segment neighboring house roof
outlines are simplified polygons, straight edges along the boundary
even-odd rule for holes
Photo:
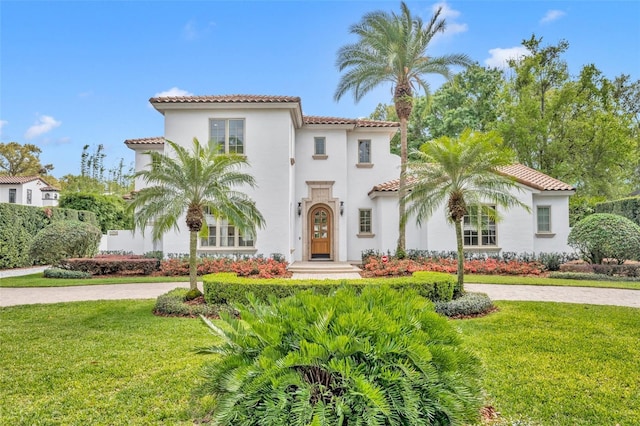
[[[498,172],[502,174],[513,178],[520,183],[531,188],[543,191],[574,191],[575,188],[563,182],[536,170],[520,164],[514,164],[509,166],[499,167]],[[399,179],[395,179],[374,186],[369,193],[369,195],[374,192],[397,192],[399,189]],[[411,179],[409,176],[408,180],[410,183]]]
[[[34,181],[39,180],[45,184],[45,187],[40,188],[41,191],[59,191],[59,189],[51,186],[42,178],[38,176],[0,176],[0,184],[9,184],[18,185],[28,183]]]
[[[149,145],[164,144],[165,142],[165,138],[163,137],[148,137],[146,138],[130,139],[123,141],[127,145]]]

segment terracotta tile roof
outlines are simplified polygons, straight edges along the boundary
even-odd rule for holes
[[[500,168],[497,170],[505,175],[514,177],[519,183],[539,190],[548,191],[575,190],[572,186],[536,170],[521,164],[514,164]]]
[[[158,144],[162,144],[166,143],[164,137],[149,137],[147,138],[131,139],[125,140],[124,144],[131,145],[141,145]]]
[[[543,191],[568,191],[575,190],[575,188],[563,182],[549,176],[543,173],[520,164],[515,164],[499,168],[498,172],[506,176],[512,177],[518,182],[526,186]],[[397,192],[399,188],[399,179],[395,179],[374,186],[369,193],[378,192]],[[409,176],[408,183],[412,182]]]
[[[35,180],[42,179],[38,176],[0,176],[0,184],[22,184],[30,182]]]
[[[356,127],[398,127],[401,125],[397,122],[381,121],[362,119],[354,119],[334,117],[316,116],[303,116],[304,124],[307,124],[344,125],[353,125]]]
[[[254,95],[244,95],[237,94],[233,95],[221,95],[199,96],[180,96],[158,97],[154,97],[149,100],[152,103],[300,103],[301,101],[300,97],[284,96]]]
[[[43,187],[39,189],[44,192],[55,191],[59,191],[61,190],[57,188],[52,186],[45,186],[47,187]]]

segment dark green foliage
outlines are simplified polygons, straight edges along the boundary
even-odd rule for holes
[[[587,217],[575,225],[568,236],[568,244],[580,252],[586,262],[597,264],[602,263],[606,259],[615,259],[619,264],[631,259],[635,260],[640,258],[640,226],[625,217],[603,213],[598,213]]]
[[[640,197],[629,197],[613,201],[599,203],[595,205],[595,213],[609,213],[619,215],[627,218],[640,226]]]
[[[186,301],[190,301],[195,299],[203,295],[203,294],[200,290],[196,289],[190,289],[185,295],[184,297]]]
[[[115,229],[132,229],[133,225],[133,217],[131,213],[126,212],[126,203],[121,197],[113,195],[108,195],[92,193],[63,193],[60,199],[60,207],[93,212],[97,217],[102,233]]]
[[[435,308],[436,312],[451,318],[480,315],[490,312],[494,307],[492,300],[484,293],[466,293],[462,296],[453,300],[445,302],[435,302]]]
[[[207,275],[203,277],[205,300],[210,304],[235,303],[247,303],[247,294],[252,293],[258,300],[266,301],[270,296],[277,298],[284,298],[303,290],[311,290],[320,294],[328,294],[345,283],[358,291],[371,286],[379,286],[384,284],[396,289],[410,289],[424,297],[434,301],[443,300],[451,300],[455,283],[455,276],[444,273],[419,271],[414,273],[411,277],[385,278],[366,278],[353,280],[305,279],[274,278],[270,279],[258,279],[238,277],[233,273],[221,273]]]
[[[207,304],[186,304],[187,298],[188,288],[176,288],[163,295],[158,297],[154,308],[154,313],[158,315],[194,317],[201,315],[209,317],[218,317],[220,310],[230,310],[230,308],[223,306]]]
[[[38,232],[33,241],[30,252],[34,262],[42,264],[55,264],[64,258],[94,256],[97,252],[98,247],[102,235],[99,229],[92,225],[87,223],[74,221],[62,221],[55,222]]]
[[[144,258],[134,255],[125,256],[101,255],[92,259],[87,257],[62,259],[59,263],[61,267],[66,269],[86,272],[93,275],[130,274],[134,274],[149,275],[158,270],[159,262],[155,259]]]
[[[44,270],[43,276],[46,278],[51,278],[74,279],[80,279],[91,278],[91,274],[87,273],[88,272],[70,270],[58,268],[49,268]]]
[[[317,426],[364,425],[444,425],[474,423],[479,420],[480,396],[480,364],[474,355],[463,346],[461,338],[444,317],[435,313],[431,303],[414,292],[393,290],[386,286],[366,286],[359,295],[352,286],[343,286],[328,296],[305,291],[284,299],[271,298],[271,305],[263,305],[251,298],[250,308],[240,308],[240,318],[226,314],[218,321],[204,320],[219,338],[213,346],[200,351],[217,355],[205,369],[205,384],[202,390],[217,398],[212,415],[214,424],[239,426],[260,425],[280,426],[309,425]]]

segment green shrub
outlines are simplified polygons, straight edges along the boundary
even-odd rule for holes
[[[435,302],[435,309],[438,313],[452,318],[479,315],[490,312],[494,307],[493,303],[487,295],[483,293],[467,293],[462,296],[453,300],[445,302]]]
[[[112,255],[101,255],[94,258],[75,258],[63,259],[59,261],[59,265],[63,268],[73,270],[87,272],[94,275],[131,274],[149,275],[158,269],[159,262],[155,259],[142,258],[140,255],[128,255],[124,256]]]
[[[608,281],[617,282],[635,282],[640,281],[640,277],[636,276],[626,276],[599,274],[592,273],[570,272],[553,272],[549,274],[549,278],[563,279],[586,280]],[[622,266],[628,266],[626,265],[619,265]]]
[[[445,318],[435,313],[430,302],[411,291],[395,291],[386,286],[368,286],[358,294],[353,286],[343,286],[328,296],[305,291],[284,299],[271,298],[271,305],[263,305],[251,298],[251,309],[239,308],[241,319],[223,313],[218,321],[204,320],[219,338],[213,346],[200,352],[216,354],[215,359],[205,367],[205,384],[201,391],[212,394],[217,402],[212,413],[214,425],[232,425],[440,425],[474,423],[479,420],[480,396],[480,368],[478,359],[463,346],[462,339]]]
[[[608,213],[623,216],[631,220],[640,226],[640,197],[635,197],[629,197],[613,201],[601,202],[595,205],[595,213]]]
[[[87,223],[74,221],[62,221],[55,222],[41,230],[35,237],[31,247],[31,255],[36,263],[47,264],[55,264],[63,259],[71,257],[83,257],[96,255],[102,234],[99,228]]]
[[[49,268],[44,270],[43,275],[46,278],[71,279],[82,279],[91,278],[91,274],[84,272],[80,271],[76,271],[58,268]]]
[[[208,317],[217,317],[220,311],[231,311],[230,307],[207,304],[186,304],[187,298],[188,288],[176,288],[158,297],[154,309],[154,313],[158,315],[169,316],[175,316],[196,317],[200,315]]]
[[[368,286],[385,284],[395,289],[410,289],[433,301],[444,300],[451,300],[455,283],[455,276],[443,273],[419,271],[408,277],[382,278],[367,278],[350,280],[310,279],[299,279],[277,278],[256,280],[251,278],[238,277],[233,273],[222,273],[206,275],[203,277],[205,301],[212,304],[237,303],[246,303],[248,293],[252,294],[259,300],[265,301],[271,296],[282,298],[290,296],[302,290],[311,290],[320,294],[328,294],[343,284],[355,287],[358,291]]]
[[[640,227],[627,218],[612,214],[601,213],[590,215],[576,224],[571,230],[568,237],[568,244],[580,252],[585,261],[595,264],[600,264],[606,259],[615,259],[618,263],[622,263],[626,260],[640,258]]]

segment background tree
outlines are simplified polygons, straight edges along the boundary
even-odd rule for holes
[[[10,142],[8,143],[0,143],[0,175],[17,176],[30,176],[45,175],[54,168],[52,164],[41,165],[39,158],[42,149],[32,144],[26,144],[22,145],[16,142]]]
[[[190,279],[190,290],[198,293],[197,284],[196,255],[198,233],[206,226],[205,217],[205,207],[215,218],[227,220],[241,232],[255,232],[255,228],[264,226],[265,221],[252,200],[237,188],[241,186],[255,187],[254,177],[238,170],[249,163],[241,156],[218,154],[218,147],[212,143],[203,146],[194,137],[191,151],[171,141],[167,141],[167,145],[173,151],[172,155],[151,151],[146,153],[150,156],[150,168],[136,173],[135,177],[141,177],[148,186],[137,192],[129,207],[134,214],[134,227],[140,227],[143,231],[148,224],[152,223],[152,237],[157,241],[170,229],[179,229],[178,220],[186,212],[186,224],[189,231],[190,245],[189,259]]]
[[[454,224],[455,230],[458,256],[457,269],[457,284],[454,297],[458,297],[464,293],[464,257],[462,229],[462,221],[465,216],[480,208],[493,219],[497,221],[499,217],[498,212],[487,204],[508,208],[519,207],[529,210],[527,206],[518,200],[514,193],[520,190],[518,185],[514,180],[499,173],[497,168],[514,163],[513,151],[504,146],[498,133],[494,131],[485,133],[472,131],[467,128],[458,138],[442,137],[423,145],[421,151],[415,152],[415,159],[410,163],[411,183],[405,197],[408,207],[405,216],[401,219],[406,222],[408,217],[414,216],[419,226],[430,217],[443,203],[447,219]]]
[[[452,66],[465,66],[471,63],[469,58],[461,53],[441,56],[427,56],[427,48],[435,35],[444,31],[446,27],[445,19],[440,17],[443,8],[438,9],[425,26],[421,18],[413,16],[405,3],[401,2],[401,14],[377,11],[366,14],[359,23],[351,26],[350,32],[358,37],[358,41],[340,48],[337,55],[337,65],[340,71],[347,70],[340,79],[334,97],[337,101],[347,92],[351,91],[356,102],[373,89],[385,83],[391,83],[395,109],[400,122],[401,143],[400,148],[401,163],[399,195],[399,213],[401,218],[404,214],[405,208],[404,196],[406,189],[406,175],[408,144],[407,123],[412,111],[414,93],[418,88],[429,94],[429,83],[423,78],[428,74],[438,74],[450,79]],[[400,220],[398,244],[398,254],[405,253],[405,224]]]
[[[97,216],[100,228],[104,235],[108,230],[129,229],[133,229],[133,217],[131,213],[127,211],[127,204],[120,196],[95,193],[67,192],[63,192],[58,203],[60,207],[69,208],[77,210],[85,210],[94,212]]]

